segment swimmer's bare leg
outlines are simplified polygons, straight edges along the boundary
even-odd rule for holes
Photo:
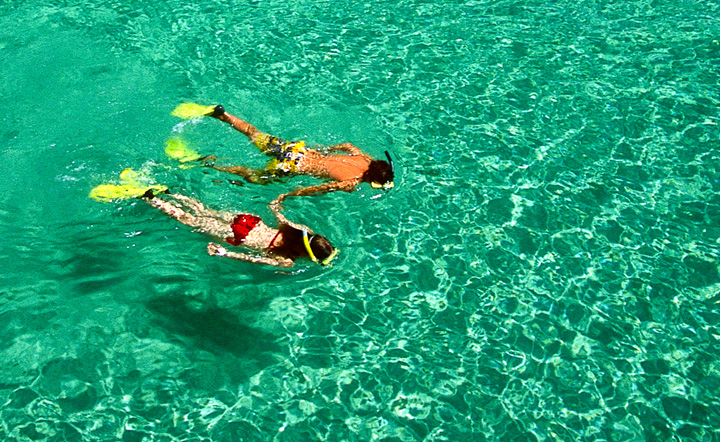
[[[256,127],[245,121],[226,112],[221,105],[217,105],[214,112],[210,115],[219,120],[230,124],[233,128],[246,135],[252,144],[259,148],[264,153],[268,155],[275,156],[276,154],[271,148],[269,151],[268,139],[273,139],[276,141],[283,141],[281,140],[259,131]],[[206,163],[215,159],[213,156],[209,156],[202,159],[207,161]]]
[[[215,210],[204,205],[200,200],[181,194],[169,194],[168,196],[180,202],[193,211],[197,221],[201,223],[200,219],[205,218],[209,218],[220,221],[222,223],[231,223],[236,215],[232,213]]]
[[[211,116],[219,120],[229,124],[235,129],[244,134],[252,141],[254,141],[255,137],[260,133],[257,128],[245,121],[226,112],[221,105],[217,105],[214,112]]]
[[[264,184],[269,180],[267,179],[268,171],[264,170],[253,169],[242,166],[231,166],[221,167],[213,165],[205,165],[219,171],[231,173],[242,177],[246,182],[257,184]]]
[[[185,206],[192,210],[196,215],[201,216],[212,216],[216,217],[219,213],[219,212],[213,209],[207,208],[200,200],[181,194],[170,194],[168,196],[173,198],[178,201],[182,202]]]
[[[177,205],[159,198],[153,195],[148,197],[143,197],[142,199],[152,206],[158,209],[167,215],[186,225],[193,227],[198,227],[199,223],[197,218],[187,212]]]

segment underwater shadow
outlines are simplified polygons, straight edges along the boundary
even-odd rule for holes
[[[156,323],[186,343],[219,356],[231,355],[240,359],[252,359],[264,366],[269,365],[276,361],[281,348],[275,341],[277,337],[253,327],[243,324],[239,316],[226,309],[211,305],[199,305],[196,299],[184,296],[162,296],[146,302],[147,309],[156,315]]]

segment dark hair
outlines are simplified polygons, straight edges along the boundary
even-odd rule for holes
[[[372,160],[362,177],[363,182],[383,184],[393,181],[394,177],[394,173],[391,164],[384,160]]]
[[[328,239],[323,236],[318,234],[313,234],[315,235],[310,236],[309,241],[311,249],[317,260],[322,261],[329,257],[333,252],[334,248],[331,244]]]
[[[303,231],[286,224],[281,224],[279,230],[282,235],[283,240],[280,246],[274,247],[269,251],[273,254],[294,260],[300,257],[307,257],[309,256],[304,244]],[[310,247],[317,260],[321,261],[330,256],[334,250],[333,246],[323,235],[314,234],[309,237]]]

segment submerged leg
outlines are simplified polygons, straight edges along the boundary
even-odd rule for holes
[[[258,184],[266,184],[272,180],[272,173],[266,170],[253,169],[242,166],[231,166],[221,167],[213,165],[208,165],[206,166],[219,171],[231,173],[239,176],[249,183]]]

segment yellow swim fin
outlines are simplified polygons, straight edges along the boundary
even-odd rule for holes
[[[136,171],[130,168],[126,168],[121,172],[119,176],[121,181],[125,184],[139,184],[139,180],[143,179],[142,175]]]
[[[107,202],[114,200],[121,199],[133,198],[141,196],[149,190],[152,190],[157,193],[167,190],[167,187],[160,185],[153,185],[145,187],[139,187],[127,184],[123,185],[107,184],[101,184],[92,189],[89,196],[96,201]]]
[[[169,158],[174,159],[182,163],[199,160],[202,156],[189,147],[180,137],[172,137],[165,142],[165,153]]]
[[[89,197],[97,201],[106,202],[114,200],[138,197],[143,195],[148,190],[152,190],[157,193],[163,192],[167,190],[166,186],[155,184],[149,184],[143,183],[146,179],[136,171],[129,169],[125,169],[120,175],[120,180],[121,184],[113,184],[107,183],[98,185],[90,191]]]
[[[215,110],[216,105],[208,106],[204,106],[199,104],[193,103],[182,103],[175,108],[171,113],[172,116],[178,117],[182,119],[188,119],[195,118],[212,115]]]

